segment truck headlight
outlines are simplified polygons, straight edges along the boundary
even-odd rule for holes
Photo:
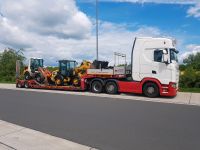
[[[171,83],[171,87],[173,88],[177,88],[177,84],[175,83]]]

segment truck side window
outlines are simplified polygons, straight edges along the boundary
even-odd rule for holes
[[[154,53],[154,61],[158,62],[162,62],[163,51],[161,50],[155,50]]]

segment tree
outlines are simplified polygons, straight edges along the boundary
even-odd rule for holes
[[[194,69],[192,68],[187,68],[184,72],[184,74],[180,76],[180,86],[186,88],[193,88],[195,86],[196,78],[196,73]]]
[[[186,69],[186,65],[182,64],[180,64],[179,67],[180,71],[185,71]]]
[[[185,64],[188,66],[189,66],[196,70],[200,70],[200,53],[199,51],[196,55],[194,54],[189,55],[188,58],[184,59],[183,62]]]
[[[189,55],[188,58],[184,59],[183,62],[185,64],[180,65],[181,74],[180,77],[180,87],[187,88],[200,88],[200,53],[195,54],[197,55],[193,54]]]
[[[22,62],[26,59],[25,58],[23,54],[23,49],[21,49],[17,51],[13,49],[9,48],[7,49],[5,49],[4,52],[0,53],[0,81],[3,82],[11,82],[15,81],[16,61],[19,60]]]

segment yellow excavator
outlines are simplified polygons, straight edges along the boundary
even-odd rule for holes
[[[59,63],[59,69],[52,72],[52,74],[50,78],[52,82],[54,82],[56,86],[69,85],[80,86],[80,78],[84,75],[86,74],[87,69],[91,68],[91,62],[84,60],[81,64],[81,65],[77,67],[77,62],[73,60],[60,60]]]

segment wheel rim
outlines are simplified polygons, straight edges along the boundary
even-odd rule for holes
[[[79,85],[79,79],[77,78],[73,80],[73,84],[76,86]]]
[[[147,92],[150,94],[153,94],[155,92],[155,88],[151,86],[147,88]]]
[[[57,85],[60,85],[61,84],[61,80],[59,79],[57,79],[56,82]]]
[[[17,87],[21,88],[21,84],[19,83],[17,83]]]
[[[93,88],[95,92],[101,91],[100,90],[101,87],[99,83],[96,83]]]
[[[108,85],[107,88],[108,93],[109,92],[113,92],[115,88],[114,85]]]
[[[41,79],[42,78],[38,77],[36,78],[39,83],[41,80]]]
[[[25,82],[25,88],[28,88],[29,87],[27,82],[26,84]]]
[[[25,79],[28,80],[29,78],[29,76],[27,75],[25,75]]]

